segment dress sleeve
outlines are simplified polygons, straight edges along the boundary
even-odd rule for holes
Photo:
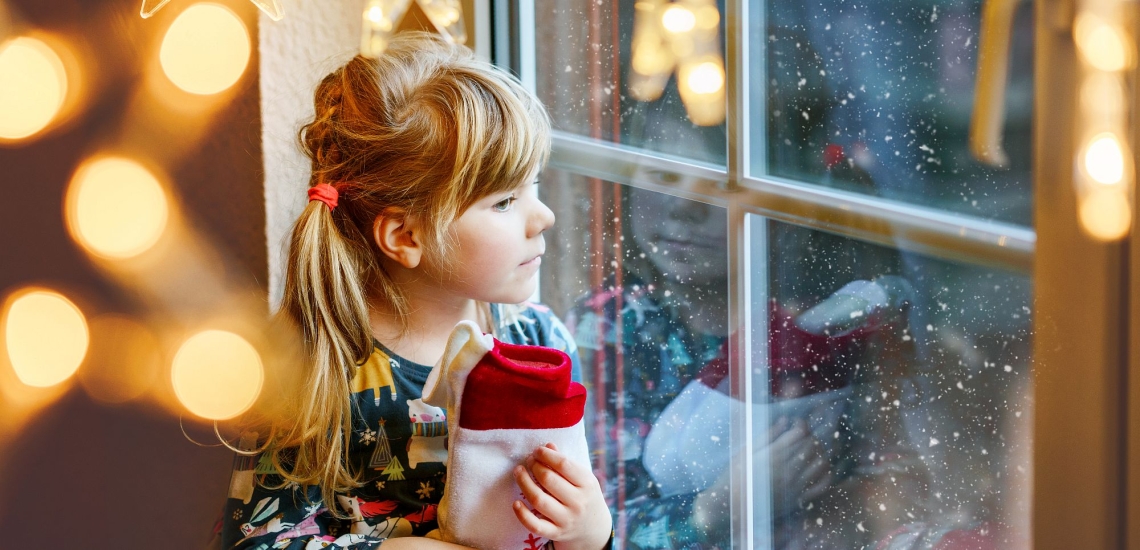
[[[276,476],[272,474],[259,474],[257,470],[272,467],[267,460],[261,460],[261,455],[253,457],[238,455],[235,460],[229,491],[222,520],[220,537],[222,550],[262,550],[275,549],[302,550],[307,548],[330,547],[359,550],[379,548],[384,539],[351,533],[351,524],[333,517],[321,501],[319,489],[311,486],[305,490],[295,485],[273,488]],[[266,478],[267,484],[259,483],[258,478]]]
[[[549,307],[539,303],[525,302],[518,305],[510,305],[496,304],[495,315],[498,325],[496,337],[501,340],[513,344],[534,345],[557,349],[569,355],[572,363],[572,381],[581,382],[581,364],[576,341],[566,326]]]
[[[582,382],[581,361],[577,345],[574,338],[561,320],[556,316],[552,314],[550,315],[549,341],[556,345],[552,347],[557,347],[569,355],[572,363],[572,380],[578,382]]]

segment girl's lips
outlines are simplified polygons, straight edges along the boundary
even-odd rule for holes
[[[672,248],[701,249],[709,249],[716,248],[717,245],[707,242],[701,242],[667,239],[661,239],[658,243],[664,246]]]
[[[701,234],[688,234],[681,237],[674,233],[664,234],[658,233],[655,237],[657,243],[669,246],[700,248],[717,248],[727,245],[727,236],[712,236]]]
[[[541,255],[539,255],[527,261],[519,265],[525,267],[537,266],[541,264]]]

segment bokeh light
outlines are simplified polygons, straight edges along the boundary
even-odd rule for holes
[[[1101,72],[1094,72],[1085,77],[1081,85],[1080,94],[1081,107],[1086,113],[1107,116],[1109,120],[1118,120],[1125,107],[1124,91],[1122,80],[1119,75]]]
[[[442,37],[454,44],[464,44],[466,40],[466,29],[462,22],[462,7],[459,0],[418,0],[417,4],[439,32]]]
[[[725,79],[723,70],[717,63],[711,62],[702,62],[691,69],[684,81],[688,86],[691,91],[697,94],[710,94],[715,93],[723,89]]]
[[[1120,71],[1130,67],[1132,62],[1131,47],[1128,37],[1119,26],[1113,25],[1094,15],[1083,13],[1077,17],[1074,27],[1074,39],[1085,62],[1101,71]]]
[[[67,222],[73,238],[92,254],[114,259],[127,259],[143,253],[156,243],[166,228],[169,215],[168,200],[163,187],[152,173],[135,161],[119,157],[103,157],[86,162],[78,169],[69,186],[67,200]]]
[[[152,389],[158,378],[162,363],[162,357],[158,341],[154,334],[143,325],[125,316],[112,314],[98,317],[91,321],[91,347],[87,362],[77,375],[79,382],[93,399],[107,403],[122,403],[140,398]]]
[[[674,33],[684,33],[692,30],[696,24],[697,19],[695,14],[685,6],[674,4],[668,7],[662,14],[662,24],[667,31]]]
[[[219,330],[206,330],[191,337],[180,347],[174,358],[171,372],[174,391],[178,399],[190,412],[206,419],[221,420],[235,417],[251,407],[260,393],[264,380],[263,366],[259,354],[245,339],[233,333]]]
[[[373,5],[368,8],[366,12],[366,17],[370,22],[379,24],[384,21],[383,15],[383,11],[379,5]]]
[[[1125,158],[1120,141],[1116,136],[1110,133],[1103,133],[1094,137],[1086,148],[1084,155],[1084,167],[1091,178],[1099,183],[1111,185],[1120,183],[1124,177],[1125,169]]]
[[[41,131],[56,118],[63,106],[67,95],[68,82],[65,67],[58,53],[42,41],[29,37],[17,37],[0,44],[0,138],[12,140],[27,138]]]
[[[706,29],[712,29],[716,27],[720,20],[720,14],[718,9],[713,5],[706,5],[699,8],[697,12],[697,22],[700,27]]]
[[[161,45],[159,57],[164,72],[171,81],[181,89],[194,94],[207,95],[219,93],[233,86],[244,72],[250,58],[251,46],[249,32],[244,23],[233,11],[222,5],[210,3],[197,3],[189,7],[178,16],[167,30]]]
[[[1118,185],[1117,187],[1099,187],[1090,191],[1080,200],[1079,217],[1082,226],[1087,233],[1098,240],[1107,241],[1117,240],[1127,235],[1131,225],[1131,207],[1129,199]]]
[[[19,380],[28,386],[49,387],[62,383],[71,377],[79,367],[87,353],[90,338],[87,323],[83,314],[77,306],[61,294],[47,289],[31,288],[14,293],[7,302],[2,321],[8,358]]]

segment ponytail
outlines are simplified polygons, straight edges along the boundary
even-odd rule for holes
[[[298,418],[279,433],[266,452],[285,483],[291,482],[303,485],[320,485],[322,502],[335,503],[335,494],[359,486],[355,474],[345,467],[343,459],[349,446],[352,430],[350,381],[357,366],[367,358],[373,347],[364,274],[368,273],[369,254],[342,237],[327,206],[318,200],[309,203],[293,228],[289,252],[281,314],[287,316],[299,329],[311,367],[303,378]],[[326,505],[333,514],[340,515],[336,506]]]

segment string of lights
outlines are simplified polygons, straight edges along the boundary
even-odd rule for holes
[[[1119,0],[1085,0],[1080,2],[1072,31],[1081,64],[1078,104],[1075,117],[1079,145],[1074,165],[1074,182],[1078,199],[1078,213],[1081,226],[1090,236],[1103,241],[1116,241],[1128,235],[1133,222],[1131,213],[1135,194],[1135,170],[1128,132],[1131,116],[1127,91],[1135,84],[1129,82],[1129,75],[1135,67],[1137,54],[1134,36],[1129,27],[1121,23],[1127,19],[1124,3]]]
[[[0,310],[0,357],[11,369],[0,369],[0,434],[60,397],[75,378],[92,397],[109,403],[151,397],[173,414],[189,413],[206,420],[224,420],[242,414],[257,403],[268,369],[288,369],[288,346],[269,341],[263,305],[248,292],[228,286],[215,251],[184,219],[178,195],[163,167],[176,159],[153,147],[129,147],[123,140],[154,144],[169,127],[178,127],[186,144],[208,127],[210,114],[233,99],[233,91],[247,71],[253,46],[247,24],[231,6],[218,2],[194,1],[164,23],[154,47],[154,62],[142,61],[144,82],[130,111],[141,115],[126,122],[127,131],[112,144],[90,155],[77,166],[65,191],[62,220],[72,240],[110,280],[141,295],[143,314],[98,314],[87,306],[82,294],[33,283],[8,293]],[[0,142],[27,142],[52,132],[63,120],[76,95],[93,93],[79,88],[87,67],[69,52],[78,47],[17,21],[0,0]],[[374,57],[382,53],[413,0],[367,0],[362,15],[361,54]],[[455,43],[467,42],[462,10],[459,0],[415,0],[442,36]],[[250,0],[272,20],[281,20],[284,14],[278,0]],[[148,20],[169,4],[170,0],[143,0],[139,14]],[[114,372],[94,364],[113,355]]]
[[[628,78],[631,95],[641,101],[652,101],[661,96],[671,75],[676,72],[678,89],[689,119],[696,125],[705,126],[719,125],[725,121],[725,70],[720,48],[719,31],[720,13],[712,0],[680,0],[673,2],[662,0],[639,0],[635,5],[634,35],[632,41],[632,59]]]

